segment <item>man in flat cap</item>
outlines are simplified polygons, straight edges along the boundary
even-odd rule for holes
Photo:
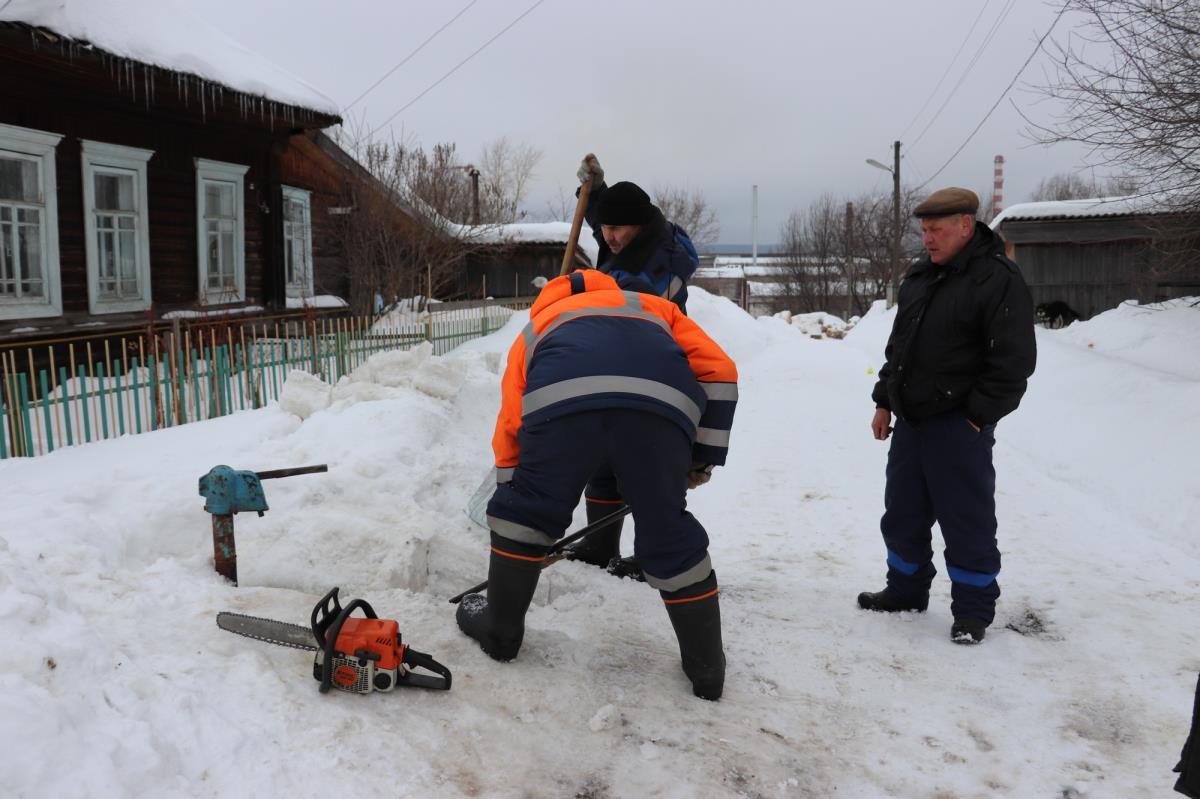
[[[882,591],[860,593],[857,604],[863,609],[886,612],[925,611],[934,575],[931,529],[936,519],[945,539],[945,560],[952,587],[953,642],[979,644],[994,618],[1000,568],[995,509],[992,452],[996,422],[1017,408],[1036,362],[1032,298],[1016,264],[1006,257],[1003,239],[975,218],[979,200],[973,192],[956,187],[936,191],[915,209],[928,255],[910,266],[900,287],[896,316],[872,398],[877,408],[871,426],[875,439],[886,440],[893,432],[886,469],[885,510],[880,524],[887,551],[887,585]]]
[[[591,178],[592,186],[585,215],[599,246],[598,269],[612,276],[623,289],[656,295],[671,301],[686,314],[687,283],[699,264],[697,252],[686,231],[666,218],[644,190],[635,183],[622,181],[609,186],[604,181],[604,172],[594,155],[588,154],[582,161],[576,175],[582,184]],[[604,567],[616,576],[642,579],[642,572],[636,558],[621,558],[619,550],[623,521],[619,518],[574,546],[568,556],[575,560]],[[608,466],[604,464],[588,484],[585,493],[585,505],[589,523],[609,515],[624,504],[620,487]]]

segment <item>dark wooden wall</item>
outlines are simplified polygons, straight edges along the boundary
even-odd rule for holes
[[[456,286],[456,292],[459,298],[481,298],[486,276],[486,292],[489,297],[519,297],[533,295],[540,291],[531,284],[535,277],[553,278],[559,275],[566,243],[515,243],[508,245],[499,245],[494,249],[485,247],[469,255]]]
[[[1183,266],[1165,256],[1157,235],[1171,223],[1162,217],[1129,216],[1073,219],[1017,220],[1003,222],[999,231],[1011,247],[1011,255],[1020,267],[1036,304],[1058,301],[1065,302],[1085,319],[1112,308],[1127,300],[1147,303],[1200,293],[1200,268]],[[1196,251],[1196,261],[1200,261],[1200,241],[1190,246]]]

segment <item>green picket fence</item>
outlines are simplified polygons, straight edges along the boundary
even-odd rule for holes
[[[495,332],[516,309],[529,306],[528,300],[500,304],[495,301],[431,305],[435,312],[378,318],[294,319],[271,322],[242,321],[192,325],[185,331],[99,340],[60,341],[50,346],[0,349],[0,458],[40,456],[59,448],[155,430],[262,407],[279,398],[289,371],[303,369],[331,383],[355,370],[377,352],[408,349],[428,341],[436,354],[444,354],[465,341]]]

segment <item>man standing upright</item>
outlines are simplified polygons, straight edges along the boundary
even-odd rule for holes
[[[598,270],[611,275],[621,286],[668,299],[686,314],[687,282],[698,266],[698,255],[686,231],[666,218],[644,190],[635,183],[624,181],[608,186],[604,181],[604,172],[597,159],[590,154],[583,159],[577,174],[581,184],[590,179],[593,184],[585,215],[599,246]],[[618,518],[573,547],[569,556],[574,560],[608,568],[613,575],[642,579],[642,570],[636,558],[620,558],[620,548],[623,520]],[[589,523],[608,515],[625,503],[624,496],[610,466],[603,463],[589,481],[584,498]]]
[[[980,643],[994,618],[1000,568],[994,495],[995,481],[992,453],[996,423],[1017,408],[1036,363],[1032,299],[1017,265],[1006,257],[1003,239],[975,218],[979,198],[961,187],[937,190],[915,209],[928,255],[910,267],[900,287],[896,316],[872,398],[877,408],[871,425],[875,439],[885,441],[894,430],[886,470],[885,509],[880,525],[887,550],[887,588],[859,594],[858,603],[863,609],[888,612],[926,610],[933,576],[931,529],[936,519],[945,539],[945,559],[952,586],[952,641],[967,644]]]

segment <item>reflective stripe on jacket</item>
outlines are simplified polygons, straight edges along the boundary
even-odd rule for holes
[[[523,425],[532,425],[570,413],[599,408],[628,407],[660,414],[678,423],[693,443],[693,457],[697,462],[724,465],[737,398],[737,366],[705,332],[667,299],[620,289],[612,277],[595,270],[581,270],[548,282],[531,308],[530,321],[510,349],[502,385],[502,404],[492,442],[501,482],[519,462],[518,432]]]

